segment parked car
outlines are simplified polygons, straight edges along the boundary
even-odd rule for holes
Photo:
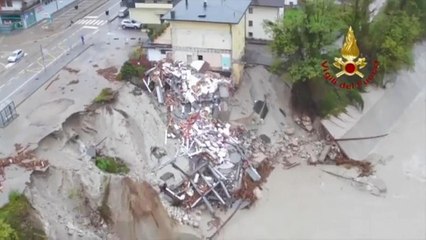
[[[120,8],[120,9],[118,13],[118,17],[121,18],[127,17],[129,14],[129,9],[127,7],[124,7]]]
[[[23,56],[24,58],[24,54],[23,50],[19,49],[17,50],[16,50],[9,56],[7,60],[9,61],[7,62],[15,62],[19,61]]]
[[[139,22],[134,20],[128,19],[124,19],[123,21],[122,19],[121,25],[123,29],[129,28],[136,29],[141,29],[143,25]]]

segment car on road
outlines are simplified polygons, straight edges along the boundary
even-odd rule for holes
[[[11,62],[10,63],[19,61],[23,56],[24,58],[24,53],[22,49],[17,49],[19,50],[16,50],[9,56],[7,60],[9,61],[7,62]]]
[[[123,21],[122,19],[121,26],[124,29],[130,28],[133,29],[142,29],[143,24],[139,22],[134,20],[128,19],[124,19]]]

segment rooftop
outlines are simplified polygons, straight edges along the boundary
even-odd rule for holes
[[[282,0],[253,0],[251,4],[253,6],[271,7],[282,8],[284,7],[284,1]]]
[[[203,22],[224,23],[228,23],[235,24],[239,23],[241,19],[244,15],[250,4],[251,0],[209,0],[205,1],[206,5],[205,8],[203,0],[181,0],[173,9],[162,17],[162,19],[170,21],[184,21]],[[174,11],[174,17],[172,16]]]

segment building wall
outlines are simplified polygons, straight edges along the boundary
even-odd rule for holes
[[[264,21],[270,21],[275,22],[279,18],[280,8],[265,7],[255,6],[251,6],[252,10],[252,13],[247,12],[246,17],[247,15],[246,22],[246,37],[251,39],[268,40],[272,40],[272,35],[265,30],[264,25]],[[248,26],[250,21],[252,22],[252,26]]]
[[[218,70],[222,68],[222,53],[207,52],[201,51],[196,51],[174,50],[173,53],[174,60],[182,61],[188,64],[190,64],[189,59],[189,55],[191,59],[192,57],[192,61],[194,61],[198,60],[198,55],[201,55],[203,58],[203,60],[209,63],[211,67]],[[227,53],[230,54],[230,51]]]
[[[22,6],[22,1],[12,1],[12,7],[8,7],[6,3],[6,0],[4,0],[5,6],[0,6],[0,9],[4,11],[10,11],[17,10],[21,10]]]
[[[231,28],[229,24],[207,23],[176,21],[171,22],[172,36],[172,45],[175,47],[184,47],[201,48],[210,49],[231,50],[232,46],[231,32]]]
[[[74,2],[76,0],[56,0],[58,1],[53,1],[47,4],[42,3],[35,8],[35,15],[36,21],[40,21],[44,19],[49,18],[53,13],[66,6]]]
[[[134,8],[130,8],[129,14],[132,19],[142,22],[144,24],[161,24],[161,15],[165,14],[172,9],[172,4],[150,3],[136,3]]]
[[[162,53],[162,49],[158,48],[154,48],[152,49],[147,49],[147,56],[149,61],[159,61],[166,58],[168,50],[164,50]]]
[[[245,28],[246,28],[245,24],[246,20],[245,21],[245,16],[243,16],[239,23],[235,25],[232,25],[231,30],[232,28],[232,58],[233,62],[235,61],[239,61],[243,55],[245,50]]]

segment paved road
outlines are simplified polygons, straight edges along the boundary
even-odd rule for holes
[[[111,22],[107,21],[118,13],[120,1],[114,0],[108,2],[103,6],[81,19],[75,22],[71,27],[61,30],[47,38],[30,45],[18,44],[8,47],[11,49],[21,48],[26,52],[26,56],[20,61],[14,64],[5,64],[4,61],[0,64],[0,102],[6,99],[10,98],[18,104],[27,97],[33,89],[42,84],[28,84],[37,81],[45,81],[49,78],[47,73],[59,65],[59,70],[63,66],[67,64],[67,60],[71,57],[76,57],[80,52],[86,49],[82,47],[81,36],[84,36],[86,45],[93,44],[106,44],[110,41],[126,41],[123,39],[137,39],[143,35],[140,31],[124,30],[120,28],[120,20],[116,19]],[[7,54],[12,50],[6,52],[3,48],[0,52],[2,58],[7,58]],[[105,16],[104,9],[109,9],[110,13],[109,17]],[[16,95],[25,92],[25,96],[16,97]],[[31,85],[30,90],[24,88]],[[38,37],[35,33],[33,37]]]

